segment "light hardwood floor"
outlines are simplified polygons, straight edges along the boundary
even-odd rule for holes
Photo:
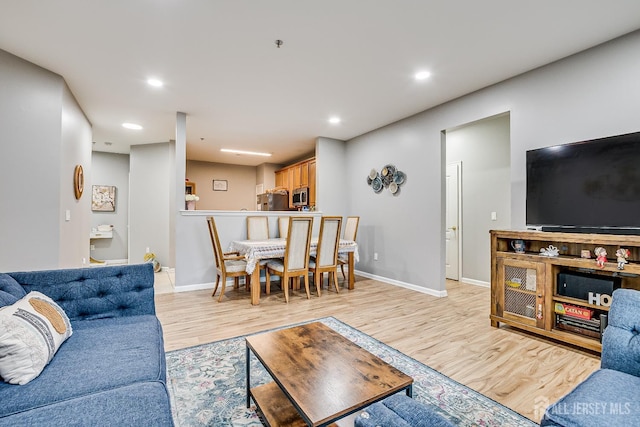
[[[211,296],[211,290],[177,293],[160,293],[156,294],[157,312],[164,329],[165,346],[168,351],[326,316],[332,316],[364,332],[469,387],[539,423],[545,407],[566,393],[600,366],[599,356],[504,326],[498,329],[490,326],[490,289],[451,281],[447,282],[448,298],[438,298],[384,283],[359,277],[354,290],[341,289],[339,294],[324,288],[320,298],[314,295],[308,301],[302,292],[294,292],[288,305],[277,285],[268,298],[263,295],[259,306],[253,307],[249,304],[250,295],[242,286],[238,291],[228,286],[225,299],[219,304]]]

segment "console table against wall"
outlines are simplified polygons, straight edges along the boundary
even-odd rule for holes
[[[505,231],[491,230],[491,325],[498,328],[501,323],[601,353],[600,335],[596,330],[602,318],[602,325],[606,326],[606,317],[608,313],[607,298],[602,298],[600,306],[587,300],[560,295],[558,291],[558,273],[588,274],[596,278],[619,278],[621,287],[640,289],[640,236],[546,232],[534,231]],[[586,322],[573,322],[571,317],[558,317],[557,303],[566,307],[577,307],[581,313],[591,313],[591,318]],[[622,271],[617,268],[616,250],[624,247],[631,252]],[[594,251],[597,246],[606,248],[608,261],[601,269],[596,263]],[[558,248],[559,255],[555,257],[544,256],[540,250],[551,245]],[[524,241],[524,253],[516,253],[513,247],[516,240]],[[581,252],[589,250],[591,258],[581,258]],[[586,323],[589,327],[580,327]]]

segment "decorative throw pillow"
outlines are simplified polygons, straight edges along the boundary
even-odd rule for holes
[[[72,333],[70,321],[64,312],[52,299],[41,293],[33,291],[12,305],[0,308],[0,377],[8,383],[24,385],[38,376],[53,357],[61,345]]]

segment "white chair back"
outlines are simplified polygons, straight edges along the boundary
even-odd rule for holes
[[[359,221],[359,216],[348,216],[346,222],[344,229],[344,235],[342,239],[355,241],[356,239]]]
[[[268,217],[264,216],[247,216],[247,240],[268,240],[269,238]]]
[[[342,217],[336,216],[327,217],[323,216],[321,219],[321,224],[316,257],[316,266],[319,267],[336,266],[341,227]]]
[[[286,239],[288,235],[289,221],[290,217],[286,216],[284,217],[279,217],[278,220],[279,233],[280,237]]]
[[[285,269],[289,271],[297,270],[308,269],[309,259],[309,251],[313,217],[291,217],[289,225],[286,249],[285,258]]]

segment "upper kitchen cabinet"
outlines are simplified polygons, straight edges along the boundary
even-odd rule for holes
[[[315,206],[315,157],[304,161],[299,162],[282,169],[275,172],[275,179],[276,187],[283,187],[287,189],[289,193],[289,207],[293,208],[292,194],[295,189],[303,187],[309,187],[309,206]]]
[[[309,197],[309,202],[310,206],[316,206],[316,163],[315,159],[311,159],[308,164],[308,175]]]
[[[288,170],[284,169],[275,172],[275,185],[276,187],[280,187],[289,188],[289,181]]]

